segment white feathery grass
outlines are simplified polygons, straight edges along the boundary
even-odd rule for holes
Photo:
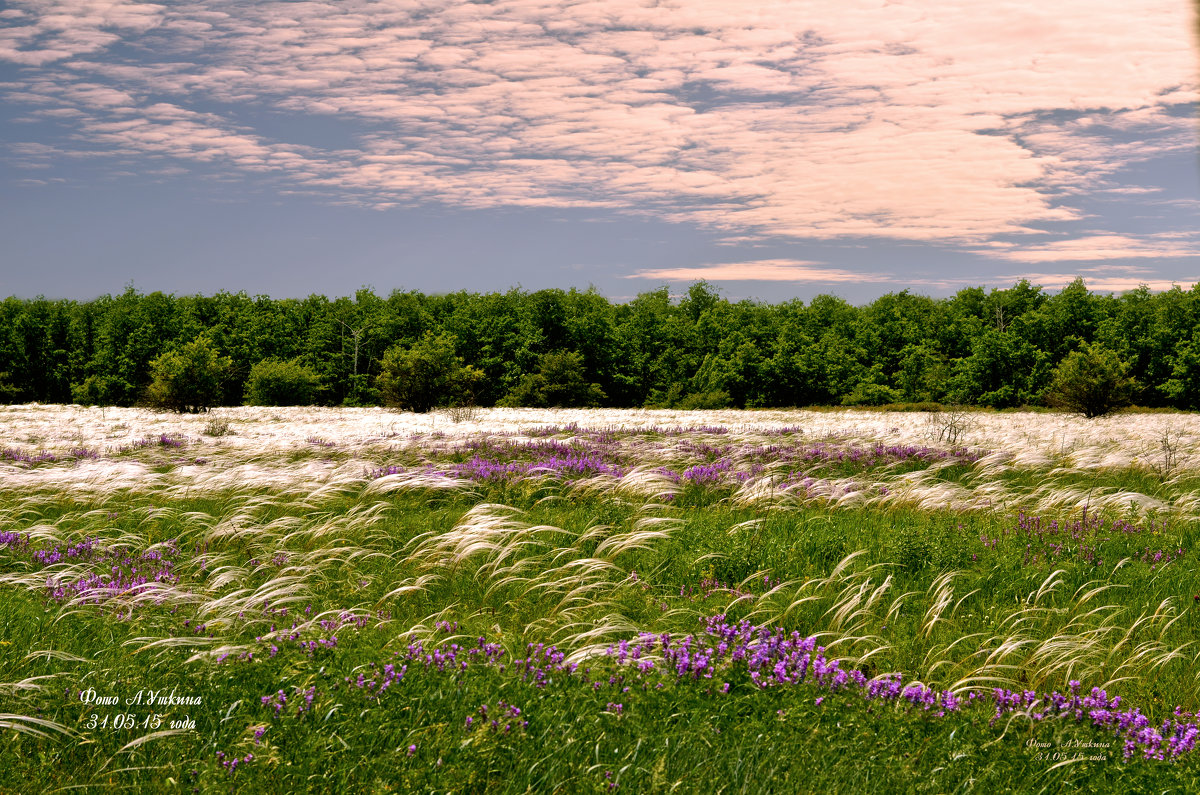
[[[0,713],[0,730],[10,729],[20,733],[38,737],[44,739],[51,739],[52,735],[48,732],[54,732],[72,738],[77,736],[76,732],[69,727],[51,720],[23,715],[7,713]]]
[[[35,543],[64,545],[93,532],[115,548],[142,549],[158,521],[179,526],[180,542],[213,547],[178,567],[197,590],[156,583],[113,600],[118,609],[156,603],[191,606],[218,634],[261,620],[262,606],[298,604],[346,572],[385,558],[398,575],[369,597],[377,610],[390,602],[446,597],[461,576],[466,585],[443,610],[411,628],[409,635],[431,634],[434,620],[471,611],[483,616],[537,606],[539,618],[523,631],[548,634],[580,660],[638,629],[619,611],[634,582],[625,567],[633,556],[662,548],[683,525],[667,515],[684,489],[659,468],[683,469],[697,460],[680,442],[706,436],[702,431],[618,440],[624,476],[598,475],[573,481],[536,472],[517,484],[544,504],[587,497],[616,501],[639,517],[630,525],[593,524],[580,532],[525,521],[525,514],[503,505],[477,504],[448,529],[417,534],[396,551],[389,519],[397,495],[428,492],[432,500],[468,498],[476,483],[423,468],[434,450],[451,451],[483,434],[521,444],[538,428],[567,425],[628,431],[721,425],[720,443],[741,466],[756,445],[773,444],[780,428],[800,426],[795,442],[835,439],[837,444],[909,443],[931,437],[924,416],[864,411],[656,411],[480,409],[461,422],[376,409],[222,408],[203,418],[128,409],[16,406],[2,410],[6,434],[15,439],[44,438],[39,448],[61,455],[80,445],[100,451],[102,458],[24,467],[0,463],[0,490],[12,503],[0,516],[0,528],[28,534]],[[1170,599],[1137,609],[1104,602],[1125,586],[1111,581],[1128,559],[1068,595],[1062,569],[1030,583],[1026,599],[995,616],[987,631],[951,636],[975,592],[955,594],[956,572],[942,573],[927,589],[895,595],[896,580],[883,563],[866,567],[864,549],[847,555],[822,577],[776,584],[764,595],[747,594],[759,571],[728,591],[728,608],[764,624],[798,623],[864,663],[889,650],[887,628],[912,615],[927,642],[920,677],[951,682],[951,689],[1044,684],[1075,676],[1112,683],[1150,676],[1196,659],[1182,621],[1188,613]],[[1042,514],[1094,510],[1188,518],[1200,514],[1200,491],[1186,491],[1200,472],[1200,416],[1139,414],[1088,422],[1061,414],[972,413],[971,448],[988,453],[970,466],[949,458],[903,474],[899,464],[848,477],[832,465],[814,465],[812,488],[785,488],[778,462],[739,483],[729,477],[727,506],[753,509],[759,517],[728,528],[735,535],[760,527],[765,512],[821,504],[833,509],[908,507],[920,510],[999,511],[1017,505]],[[112,521],[103,509],[67,511],[54,525],[43,520],[47,509],[70,500],[167,502],[200,497],[217,502],[211,513],[161,508]],[[145,638],[129,641],[135,651],[191,650],[199,660],[253,649],[219,637]],[[90,565],[68,561],[39,572],[11,571],[0,576],[0,584],[32,590],[44,588],[46,579],[85,576]],[[1148,495],[1131,488],[1085,484],[1102,469],[1158,471],[1164,469]],[[117,447],[172,432],[187,439],[184,452],[147,447],[120,454]],[[245,551],[257,557],[287,556],[262,585],[249,585],[263,574],[245,563]],[[665,610],[661,625],[695,625],[699,604]],[[238,434],[214,439],[200,431],[213,416],[230,420]],[[1167,432],[1178,448],[1169,477],[1154,445]],[[367,472],[396,461],[409,462],[405,472],[372,479]],[[92,609],[84,596],[66,601],[59,618]],[[18,716],[2,716],[32,732],[59,731]],[[1019,474],[1048,469],[1034,486],[1017,485]],[[208,459],[155,472],[163,461]],[[589,436],[563,430],[558,440],[587,442]],[[715,552],[695,559],[697,565],[725,557]],[[943,479],[950,467],[961,467],[954,483]]]
[[[948,572],[937,577],[929,587],[929,592],[932,596],[931,603],[925,614],[920,630],[921,634],[928,638],[937,624],[943,620],[942,616],[953,600],[953,590],[952,581],[960,572]]]

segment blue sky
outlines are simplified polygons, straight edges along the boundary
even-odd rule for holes
[[[1101,292],[1200,282],[1200,177],[1197,166],[1195,11],[1188,0],[921,2],[781,0],[549,0],[140,3],[126,0],[17,0],[0,5],[0,236],[0,295],[86,298],[134,287],[180,293],[235,291],[284,296],[352,294],[360,286],[445,291],[594,287],[618,301],[667,283],[676,291],[703,277],[731,296],[775,300],[833,293],[858,303],[900,289],[945,296],[968,285],[1008,286],[1022,277],[1053,290],[1079,275]]]

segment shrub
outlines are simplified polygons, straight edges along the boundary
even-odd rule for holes
[[[931,411],[927,416],[927,422],[931,429],[935,431],[939,441],[944,441],[953,446],[957,446],[974,426],[974,422],[971,413],[967,408],[957,405],[953,405],[945,407],[939,407]]]
[[[446,415],[455,423],[466,422],[473,422],[479,420],[481,417],[480,409],[472,403],[450,407],[445,410]]]
[[[295,359],[287,361],[272,357],[259,362],[252,367],[246,384],[245,401],[248,405],[269,406],[312,405],[321,387],[321,380],[318,374]]]
[[[348,407],[363,407],[380,405],[381,399],[379,389],[370,385],[370,376],[364,372],[348,376],[347,391],[341,405]]]
[[[876,365],[866,373],[864,378],[857,383],[851,392],[843,397],[841,404],[847,406],[879,406],[897,402],[903,397],[901,393],[883,383],[885,381],[881,365]]]
[[[384,402],[388,405],[424,414],[437,406],[459,405],[472,402],[474,389],[483,376],[482,372],[472,367],[463,365],[462,359],[455,354],[455,338],[451,335],[434,335],[428,332],[410,348],[394,346],[385,353],[377,382]]]
[[[202,431],[203,435],[211,437],[222,437],[235,434],[231,427],[230,420],[223,418],[214,418],[206,423]]]
[[[607,397],[599,384],[587,381],[581,354],[571,351],[557,351],[544,354],[540,359],[537,372],[525,375],[516,386],[501,402],[502,406],[523,407],[596,407]]]
[[[679,400],[673,407],[686,410],[703,410],[724,409],[730,407],[731,399],[728,393],[722,390],[691,393]]]
[[[0,404],[10,404],[19,402],[22,396],[21,391],[10,382],[9,374],[0,370]]]
[[[94,374],[86,377],[84,381],[71,384],[72,400],[76,403],[86,405],[106,405],[121,404],[122,396],[136,391],[127,383],[120,379],[104,375]]]
[[[855,387],[853,391],[841,400],[843,406],[881,406],[898,401],[902,397],[898,391],[888,386],[873,382],[860,382]]]
[[[1055,370],[1046,398],[1048,404],[1090,418],[1103,416],[1130,404],[1137,383],[1127,376],[1128,367],[1115,352],[1098,344],[1093,345],[1085,343],[1081,348],[1068,355]]]
[[[154,406],[180,412],[194,413],[204,411],[219,402],[222,392],[222,382],[230,370],[231,359],[219,355],[206,335],[202,334],[180,348],[165,352],[150,362],[152,381],[147,390],[146,396],[149,403]]]

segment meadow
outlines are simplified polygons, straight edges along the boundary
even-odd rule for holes
[[[1200,415],[1134,412],[1090,421],[1055,413],[458,409],[420,415],[369,408],[220,408],[196,417],[129,408],[29,405],[0,408],[0,792],[40,792],[915,792],[1200,791],[1197,540],[1200,533]]]

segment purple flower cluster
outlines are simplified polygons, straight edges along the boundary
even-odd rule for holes
[[[778,461],[804,468],[824,464],[850,465],[857,470],[906,461],[915,461],[929,463],[951,459],[972,464],[986,455],[986,451],[958,448],[947,450],[925,446],[876,444],[866,447],[852,445],[846,446],[823,442],[805,445],[754,447],[745,454],[752,460]]]
[[[613,433],[606,432],[569,440],[545,439],[530,441],[519,441],[502,437],[488,436],[474,439],[452,446],[436,449],[435,452],[445,452],[457,460],[475,457],[504,462],[533,460],[548,458],[562,458],[598,456],[604,458],[615,456],[617,449],[617,438]]]
[[[317,695],[315,685],[305,688],[294,686],[291,700],[296,704],[295,716],[299,717],[305,713],[311,711],[313,703]],[[274,711],[273,717],[279,718],[285,715],[289,699],[284,690],[280,689],[274,693],[261,697],[261,702],[263,706],[271,707]]]
[[[717,446],[695,441],[689,439],[685,439],[678,442],[677,449],[681,452],[688,453],[702,458],[709,461],[714,461],[729,456],[733,448],[729,445],[723,445]]]
[[[318,648],[329,649],[337,648],[337,636],[332,636],[328,638],[320,638],[312,640],[299,642],[299,646],[311,656]]]
[[[515,705],[509,704],[500,699],[494,712],[487,703],[483,704],[475,711],[479,718],[477,722],[475,715],[466,716],[464,727],[467,731],[485,727],[492,733],[509,734],[515,729],[522,731],[528,727],[528,720],[522,719],[522,710]]]
[[[26,467],[42,464],[67,463],[100,459],[105,451],[81,446],[70,450],[64,455],[57,455],[48,451],[29,452],[18,448],[0,448],[0,461],[9,461]],[[156,447],[175,449],[185,447],[187,443],[186,438],[180,434],[161,434],[157,436],[150,435],[110,450],[110,454],[121,455],[141,448]],[[201,459],[196,459],[195,463],[206,463]]]
[[[1194,750],[1200,734],[1200,726],[1185,719],[1194,716],[1176,709],[1175,718],[1164,720],[1156,729],[1148,717],[1135,708],[1120,711],[1121,697],[1109,697],[1103,689],[1093,687],[1088,695],[1080,695],[1081,683],[1072,679],[1067,694],[1053,693],[1042,697],[1034,691],[1013,691],[996,688],[991,695],[996,708],[993,722],[1007,712],[1024,711],[1033,719],[1064,718],[1080,722],[1090,720],[1092,726],[1112,730],[1115,735],[1124,739],[1124,755],[1127,760],[1141,748],[1144,758],[1162,760],[1176,757]]]
[[[246,764],[253,761],[254,757],[252,753],[248,753],[246,756],[239,759],[237,756],[227,756],[224,752],[218,751],[216,757],[226,769],[228,775],[232,775],[236,770],[239,764]]]
[[[828,660],[814,637],[803,638],[797,631],[787,635],[783,629],[770,630],[752,625],[746,621],[735,624],[727,623],[723,614],[706,619],[706,635],[699,638],[689,635],[677,640],[668,634],[641,633],[632,644],[627,641],[609,647],[606,653],[620,664],[635,664],[642,673],[657,668],[648,655],[660,654],[664,668],[675,673],[675,679],[712,679],[715,674],[731,668],[748,672],[750,680],[759,688],[795,684],[811,680],[832,690],[841,690],[852,680],[862,687],[868,683],[862,672],[844,672],[837,660]]]
[[[94,571],[79,578],[65,580],[51,576],[47,578],[45,586],[48,597],[60,603],[70,600],[79,600],[86,604],[99,604],[123,595],[142,593],[150,588],[151,583],[176,584],[179,578],[174,572],[174,560],[178,555],[177,542],[173,539],[155,549],[149,549],[139,553],[101,547],[98,538],[90,537],[63,550],[57,546],[47,549],[34,550],[30,559],[44,568],[68,559],[78,559],[105,566],[104,571]]]
[[[152,447],[159,447],[171,449],[177,449],[185,447],[187,443],[186,438],[180,434],[161,434],[157,436],[150,435],[121,446],[116,450],[117,454],[121,454],[131,452],[137,449]]]
[[[275,717],[279,717],[285,708],[288,700],[285,691],[281,689],[275,693],[261,697],[261,703],[265,706],[269,706],[274,707]]]
[[[514,480],[532,475],[546,474],[559,476],[569,479],[604,474],[622,478],[626,471],[623,467],[607,463],[596,453],[584,453],[565,456],[552,456],[529,461],[502,461],[475,456],[466,462],[451,465],[437,470],[431,465],[422,470],[411,470],[439,476],[467,479],[478,482],[497,482]],[[368,471],[368,478],[373,479],[409,471],[401,466],[394,465]]]
[[[642,438],[633,448],[622,448],[621,441],[629,437],[686,436],[667,445],[694,461],[680,470],[664,466],[657,471],[675,483],[705,486],[728,485],[762,475],[769,465],[784,464],[783,487],[792,489],[801,483],[808,490],[817,482],[804,473],[815,466],[830,464],[860,469],[903,461],[933,462],[949,459],[972,463],[986,453],[962,448],[949,450],[903,445],[858,446],[825,441],[812,444],[788,443],[782,438],[799,430],[785,427],[772,434],[782,439],[779,444],[761,445],[709,443],[695,436],[728,434],[729,428],[714,426],[665,428],[588,430],[572,425],[523,430],[532,440],[520,440],[505,434],[493,434],[461,443],[427,445],[426,453],[439,463],[427,463],[423,468],[392,465],[365,471],[369,479],[408,472],[465,479],[477,482],[506,482],[546,473],[568,479],[598,475],[624,476],[635,461],[643,462],[664,444]],[[572,433],[571,439],[546,438],[562,433]]]
[[[452,466],[447,474],[477,481],[502,480],[534,474],[549,474],[567,477],[576,477],[606,474],[622,477],[625,469],[605,462],[596,452],[579,454],[575,453],[563,456],[554,455],[527,462],[503,462],[476,457],[465,463]]]
[[[348,676],[344,678],[345,683],[356,685],[369,700],[378,701],[383,694],[393,685],[401,681],[407,671],[407,665],[401,665],[398,669],[392,662],[384,665],[378,675],[373,675],[368,679],[366,674],[360,672],[355,681]],[[374,668],[376,664],[372,663],[369,667]]]
[[[1184,556],[1185,552],[1181,547],[1173,551],[1159,549],[1154,551],[1150,547],[1146,547],[1141,555],[1138,559],[1144,563],[1150,563],[1153,569],[1158,565],[1165,565]]]
[[[1028,515],[1023,511],[1019,512],[1016,521],[1016,531],[1028,537],[1042,539],[1048,536],[1062,536],[1077,540],[1105,534],[1110,538],[1113,534],[1128,535],[1156,535],[1167,530],[1166,522],[1149,521],[1145,526],[1119,519],[1108,521],[1098,513],[1094,512],[1089,513],[1085,510],[1079,519],[1069,521]]]
[[[1090,513],[1085,510],[1078,519],[1066,520],[1027,515],[1024,511],[1019,512],[1012,527],[1003,528],[998,536],[981,535],[980,540],[985,550],[997,551],[997,546],[1007,538],[1025,542],[1022,552],[1023,565],[1035,565],[1042,561],[1048,563],[1066,559],[1078,560],[1100,567],[1108,559],[1128,557],[1150,565],[1153,569],[1164,566],[1185,556],[1185,550],[1178,547],[1173,549],[1150,545],[1135,547],[1130,543],[1138,539],[1159,537],[1168,530],[1165,522],[1150,521],[1143,525],[1120,519],[1109,520],[1096,513]]]
[[[361,693],[368,702],[378,703],[415,669],[427,675],[458,677],[479,665],[509,675],[538,689],[578,682],[598,692],[607,686],[612,694],[602,710],[617,717],[626,713],[630,686],[640,681],[642,690],[672,683],[697,683],[719,698],[732,692],[731,682],[744,681],[755,690],[806,685],[819,690],[813,704],[820,707],[831,693],[855,694],[866,701],[905,705],[935,719],[982,709],[992,713],[992,724],[1006,714],[1020,712],[1034,721],[1066,720],[1106,731],[1122,740],[1126,760],[1139,753],[1144,759],[1170,760],[1194,751],[1200,732],[1192,714],[1176,709],[1174,717],[1156,724],[1137,709],[1123,708],[1121,697],[1111,697],[1097,687],[1084,694],[1078,681],[1070,681],[1068,693],[997,689],[961,694],[909,680],[896,671],[869,678],[862,670],[844,669],[839,660],[829,658],[814,636],[727,620],[723,614],[703,619],[703,633],[692,635],[642,633],[609,646],[600,669],[576,668],[555,645],[528,644],[525,657],[506,663],[504,648],[480,636],[472,647],[450,642],[427,647],[424,641],[415,641],[383,666],[372,663],[332,687]],[[493,734],[524,730],[528,724],[520,707],[499,700],[495,708],[485,703],[464,719],[464,730],[474,731],[487,727]],[[313,708],[317,688],[294,687],[291,696],[283,689],[261,697],[263,707],[271,709],[275,718],[300,717]],[[457,631],[457,623],[438,622],[437,631]],[[261,725],[254,733],[257,741],[266,730]]]
[[[687,469],[679,476],[679,480],[701,485],[713,484],[721,481],[725,475],[732,470],[733,464],[729,459],[721,459],[711,463],[694,466]],[[667,471],[668,477],[672,474]]]
[[[4,448],[0,450],[0,461],[10,461],[19,464],[30,466],[43,463],[54,463],[60,459],[50,452],[42,451],[35,453],[28,452],[15,448]]]
[[[0,546],[23,550],[29,546],[29,535],[10,531],[0,531]]]
[[[372,620],[371,616],[343,611],[334,618],[319,620],[316,625],[329,636],[311,637],[302,637],[300,625],[294,620],[290,628],[281,632],[272,623],[266,636],[256,636],[255,641],[268,649],[268,657],[273,658],[280,652],[279,644],[291,644],[304,651],[307,656],[313,657],[317,651],[337,649],[338,645],[338,637],[335,633],[345,628],[360,629]],[[287,617],[288,608],[270,608],[269,602],[264,602],[262,615],[272,617]],[[252,659],[251,653],[243,653],[235,659],[239,661],[247,661]],[[216,661],[221,664],[227,658],[223,656]],[[203,625],[197,625],[196,631],[202,631]],[[306,611],[311,612],[311,604]]]
[[[553,645],[535,644],[529,643],[526,650],[527,656],[523,659],[513,660],[514,669],[520,672],[522,680],[532,683],[535,687],[543,688],[554,681],[554,675],[569,676],[575,673],[577,667],[575,663],[567,663],[563,652]]]
[[[1080,695],[1080,683],[1072,680],[1067,694],[997,689],[986,693],[972,692],[962,697],[949,690],[939,691],[919,682],[904,683],[901,673],[889,673],[869,679],[862,671],[841,669],[839,661],[828,659],[814,637],[754,626],[747,621],[729,624],[722,614],[705,619],[705,635],[677,637],[642,632],[634,642],[623,641],[608,648],[607,653],[619,665],[635,666],[642,675],[658,668],[650,656],[658,654],[666,671],[677,680],[712,680],[719,672],[723,679],[743,670],[756,688],[797,685],[805,681],[830,692],[856,689],[869,701],[905,702],[937,717],[963,712],[974,704],[989,705],[994,709],[994,720],[1007,712],[1023,711],[1036,721],[1059,718],[1107,729],[1123,740],[1126,760],[1140,749],[1146,759],[1174,758],[1194,750],[1200,731],[1192,716],[1177,709],[1174,717],[1156,726],[1138,709],[1120,710],[1121,699],[1094,687],[1088,695]],[[718,691],[727,694],[730,688],[727,680]]]
[[[409,664],[420,665],[426,670],[434,670],[440,672],[459,672],[467,670],[474,661],[484,665],[497,665],[504,671],[503,657],[506,652],[501,645],[487,641],[485,637],[479,636],[474,647],[462,646],[456,643],[440,644],[428,649],[424,641],[412,641],[404,652],[396,652],[394,656],[402,659],[398,668],[394,663],[386,663],[381,667],[372,661],[366,667],[373,670],[369,673],[360,672],[355,678],[345,676],[344,681],[351,686],[356,686],[375,701],[389,688],[403,679],[409,668]],[[437,630],[451,632],[458,625],[438,621]]]
[[[421,640],[412,641],[404,652],[395,652],[394,657],[400,659],[381,666],[373,662],[366,665],[370,672],[361,672],[355,677],[344,677],[344,683],[360,690],[372,700],[377,700],[388,689],[401,681],[412,667],[420,666],[422,671],[454,674],[463,673],[474,666],[493,667],[502,672],[510,669],[518,674],[521,679],[541,688],[552,682],[555,674],[569,675],[575,671],[575,665],[565,663],[565,655],[554,646],[547,647],[542,644],[529,644],[527,658],[505,662],[506,651],[500,644],[488,641],[485,637],[479,636],[472,647],[452,642],[428,646]],[[450,633],[458,625],[438,621],[437,630]]]

